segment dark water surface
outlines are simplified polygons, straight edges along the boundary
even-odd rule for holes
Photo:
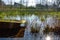
[[[39,19],[42,19],[34,15],[32,15],[32,16],[21,18],[27,20],[28,22],[27,28],[26,29],[24,33],[24,37],[22,38],[0,38],[0,40],[60,40],[60,36],[58,35],[54,35],[53,33],[51,34],[44,35],[42,31],[48,23],[49,27],[53,26],[53,28],[55,24],[56,26],[56,21],[53,17],[49,16],[46,18],[44,16],[42,17],[46,20],[43,22]],[[36,34],[37,33],[33,34],[30,32],[31,26],[34,26],[35,29],[35,24],[36,22],[37,24],[36,28],[37,27],[41,27],[41,31],[40,32]],[[17,19],[20,20],[19,16]]]

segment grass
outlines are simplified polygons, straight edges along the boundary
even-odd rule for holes
[[[21,23],[16,20],[0,20],[0,22],[8,22],[17,23]]]
[[[45,16],[49,15],[53,16],[57,15],[59,19],[60,17],[60,10],[59,12],[53,11],[42,11],[30,9],[22,9],[18,10],[8,10],[0,11],[0,19],[4,19],[4,18],[6,15],[9,19],[10,16],[12,16],[16,17],[17,15],[21,16],[25,16],[34,14],[38,16],[40,16],[45,15]]]

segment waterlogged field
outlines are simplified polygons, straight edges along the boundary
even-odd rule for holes
[[[4,19],[6,17],[10,18],[12,16],[13,17],[22,16],[20,17],[25,16],[34,15],[32,14],[39,16],[44,16],[42,15],[46,16],[49,15],[54,16],[58,16],[59,19],[60,17],[60,11],[56,12],[58,11],[42,11],[29,9],[23,9],[19,10],[8,10],[0,11],[0,19]]]
[[[50,29],[50,30],[49,29],[46,29],[47,31],[45,31],[47,34],[44,34],[43,31],[48,24],[49,25],[48,28],[50,27],[53,27],[53,28],[59,24],[60,25],[59,21],[60,22],[60,12],[58,11],[57,13],[56,11],[39,11],[39,10],[28,10],[26,9],[24,10],[22,9],[22,10],[9,10],[9,11],[0,11],[0,21],[2,21],[2,22],[5,21],[5,22],[14,22],[19,20],[26,20],[28,24],[25,30],[25,28],[24,37],[23,38],[9,38],[7,40],[13,39],[12,40],[60,40],[60,35],[54,35],[54,33],[49,33],[50,32],[50,30],[54,30],[54,29]],[[31,27],[35,28],[35,29],[41,28],[39,29],[39,33],[35,33],[33,34],[31,33]],[[57,23],[59,23],[57,24]],[[58,21],[58,22],[57,21]],[[58,33],[59,33],[59,32]]]

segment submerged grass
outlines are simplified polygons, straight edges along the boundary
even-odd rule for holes
[[[35,10],[31,10],[27,9],[29,10],[23,9],[25,10],[10,10],[4,11],[0,11],[0,19],[4,19],[5,16],[9,17],[12,16],[16,17],[17,15],[22,16],[32,15],[33,14],[39,16],[45,15],[45,16],[49,15],[54,16],[58,16],[59,19],[60,17],[60,11],[56,12],[57,11],[43,11]]]

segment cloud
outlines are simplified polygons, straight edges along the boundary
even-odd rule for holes
[[[28,6],[35,6],[36,4],[35,0],[29,0],[28,2]]]
[[[7,4],[10,4],[11,2],[12,1],[12,4],[14,4],[14,2],[20,3],[18,2],[21,0],[2,0],[3,1]]]
[[[30,6],[34,6],[38,3],[40,3],[44,5],[46,4],[46,1],[48,5],[55,3],[53,2],[56,1],[56,0],[24,0],[25,3],[23,3],[25,6],[27,1],[28,1],[28,4],[27,5]],[[19,3],[21,1],[19,0],[12,0],[12,3],[13,5],[14,3],[15,2]],[[11,0],[3,0],[6,4],[10,4],[10,2]]]

